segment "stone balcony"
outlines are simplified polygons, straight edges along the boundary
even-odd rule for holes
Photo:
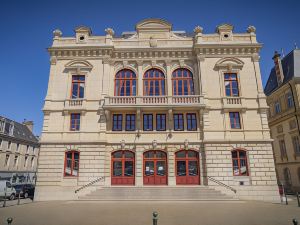
[[[197,108],[205,107],[204,101],[204,97],[200,95],[190,95],[188,96],[108,96],[104,97],[104,103],[102,106],[105,108],[117,108],[128,107],[137,108],[144,107],[142,108],[148,107],[152,107],[150,108],[156,107],[160,108],[164,107],[168,108],[179,107],[199,107]]]
[[[64,110],[83,110],[87,107],[85,106],[86,104],[86,100],[84,99],[67,99],[66,101],[65,99],[64,106]]]
[[[241,97],[223,97],[222,100],[222,104],[224,109],[240,109],[244,107],[244,99]]]

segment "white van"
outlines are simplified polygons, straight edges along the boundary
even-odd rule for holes
[[[6,198],[11,199],[9,200],[14,200],[16,196],[16,191],[14,187],[13,187],[9,181],[4,180],[0,180],[0,199],[4,199],[5,195],[5,191],[6,193]]]

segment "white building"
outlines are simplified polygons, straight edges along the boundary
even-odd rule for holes
[[[41,148],[36,196],[36,200],[59,199],[75,199],[101,187],[125,186],[140,187],[161,185],[175,187],[201,186],[205,185],[241,199],[252,199],[268,201],[275,201],[279,199],[269,130],[266,113],[267,107],[262,85],[259,63],[259,52],[261,45],[256,40],[255,27],[249,26],[246,33],[233,33],[233,26],[224,24],[217,27],[216,33],[206,35],[198,25],[194,30],[194,34],[190,35],[185,32],[172,30],[172,25],[166,21],[158,19],[147,19],[137,23],[135,32],[125,32],[120,36],[115,35],[111,28],[106,28],[106,36],[93,36],[90,28],[82,27],[75,28],[75,37],[63,37],[60,30],[54,30],[53,45],[48,49],[51,61],[48,90],[44,107],[44,123],[41,140]],[[88,185],[84,192],[73,192],[84,185]],[[235,194],[229,189],[237,189]]]

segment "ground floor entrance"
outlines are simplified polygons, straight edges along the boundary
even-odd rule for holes
[[[152,150],[152,151],[145,152],[143,155],[143,163],[144,167],[143,181],[144,185],[167,185],[167,156],[165,152],[161,151],[156,151]]]

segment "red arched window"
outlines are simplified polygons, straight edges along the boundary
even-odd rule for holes
[[[247,158],[246,151],[242,150],[233,150],[232,153],[233,172],[233,175],[236,176],[248,176],[248,171]]]
[[[132,71],[128,69],[123,69],[116,74],[115,81],[115,96],[136,96],[136,74]]]
[[[67,151],[69,152],[65,152],[65,161],[64,172],[64,176],[78,176],[79,166],[79,152],[75,151]]]
[[[149,69],[144,75],[144,95],[147,96],[156,96],[165,95],[165,77],[162,71],[161,71],[157,69]]]
[[[175,70],[172,74],[173,93],[173,95],[194,95],[194,90],[193,75],[189,70],[182,68]]]

